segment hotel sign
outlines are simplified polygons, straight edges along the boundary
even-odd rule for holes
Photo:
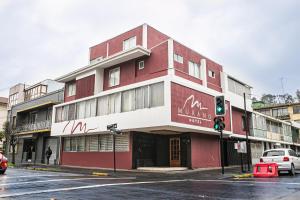
[[[214,110],[214,97],[205,93],[194,90],[180,85],[172,82],[171,91],[171,99],[172,115],[171,117],[172,121],[191,125],[195,125],[210,128],[212,128],[214,123],[213,120],[215,115]],[[228,111],[225,117],[226,126],[226,130],[230,130],[230,116]],[[225,107],[228,107],[228,101]]]

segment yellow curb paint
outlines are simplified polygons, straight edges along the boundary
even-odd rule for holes
[[[108,176],[108,173],[94,172],[93,171],[92,175],[101,176]]]

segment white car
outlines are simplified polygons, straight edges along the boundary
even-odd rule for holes
[[[260,158],[260,162],[265,163],[277,163],[278,165],[278,171],[288,171],[291,175],[295,175],[296,171],[296,170],[300,170],[300,158],[293,149],[286,149],[280,148],[282,149],[273,149],[267,150],[262,154],[264,155]]]

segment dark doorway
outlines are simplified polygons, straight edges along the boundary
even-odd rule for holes
[[[28,162],[33,162],[35,159],[35,142],[31,139],[24,139],[23,152],[23,161]]]
[[[189,167],[191,162],[190,161],[191,150],[190,149],[190,136],[186,135],[163,135],[155,134],[139,133],[135,132],[133,135],[133,151],[132,164],[133,168],[144,167],[170,167],[170,138],[178,138],[180,142],[180,147],[179,151],[180,155],[180,160],[179,165],[185,167]]]

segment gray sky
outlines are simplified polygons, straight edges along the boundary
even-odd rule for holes
[[[30,0],[0,0],[0,70],[1,74],[0,83],[0,96],[8,96],[8,88],[18,83],[32,84],[48,78],[53,79],[66,73],[88,64],[89,47],[99,43],[114,36],[144,23],[148,24],[224,66],[225,71],[254,87],[253,92],[255,96],[265,93],[282,94],[281,78],[283,77],[284,90],[294,94],[295,90],[299,87],[300,59],[299,55],[300,45],[299,39],[300,33],[300,0],[285,0],[243,1],[195,0],[185,1],[173,0],[169,1],[157,0],[146,1],[124,0],[117,1],[109,0]]]

